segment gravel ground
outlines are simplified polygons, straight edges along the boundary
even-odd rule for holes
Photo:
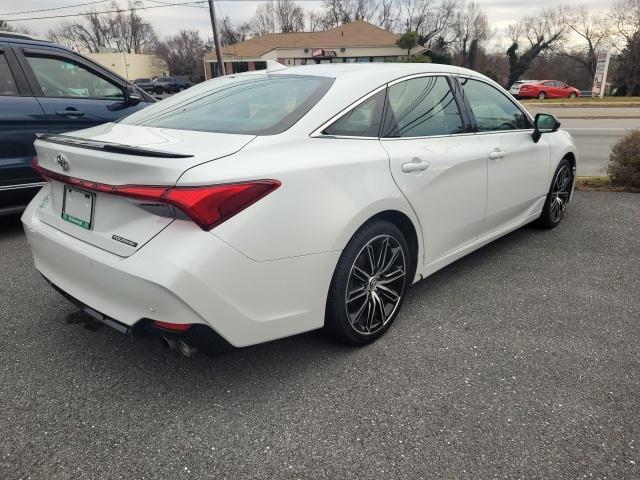
[[[0,340],[0,479],[12,479],[351,478],[559,478],[640,479],[640,195],[578,192],[562,226],[549,232],[526,227],[464,258],[413,287],[395,325],[378,343],[358,349],[337,345],[316,332],[250,348],[188,358],[162,348],[157,340],[147,338],[130,341],[107,327],[95,331],[66,321],[75,308],[50,289],[35,271],[17,217],[0,219],[0,320],[5,330]]]

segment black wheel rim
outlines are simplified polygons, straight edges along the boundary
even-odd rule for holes
[[[403,249],[397,239],[389,235],[380,235],[370,240],[359,252],[351,268],[345,294],[345,305],[347,317],[352,328],[357,332],[364,335],[370,335],[374,334],[386,326],[395,313],[400,303],[404,292],[406,272],[406,261]]]
[[[552,189],[550,207],[550,215],[553,222],[556,223],[561,219],[568,203],[572,186],[572,172],[569,166],[563,165],[557,173]]]

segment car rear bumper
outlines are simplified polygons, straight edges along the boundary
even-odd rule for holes
[[[33,253],[35,266],[48,281],[82,304],[123,326],[124,330],[153,319],[167,322],[208,325],[233,346],[247,346],[315,329],[323,326],[325,303],[330,282],[340,251],[261,262],[246,257],[211,233],[203,231],[188,221],[174,221],[136,253],[125,259],[83,242],[40,221],[38,217],[38,196],[23,213],[22,221]]]

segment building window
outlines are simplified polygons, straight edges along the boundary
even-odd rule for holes
[[[249,69],[248,62],[232,62],[232,71],[235,75],[235,73],[240,73],[247,72]]]

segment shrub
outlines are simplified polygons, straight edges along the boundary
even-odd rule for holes
[[[612,182],[615,185],[633,189],[640,189],[640,129],[631,132],[617,142],[614,146],[610,155],[610,162],[607,169],[607,173],[611,176]]]

